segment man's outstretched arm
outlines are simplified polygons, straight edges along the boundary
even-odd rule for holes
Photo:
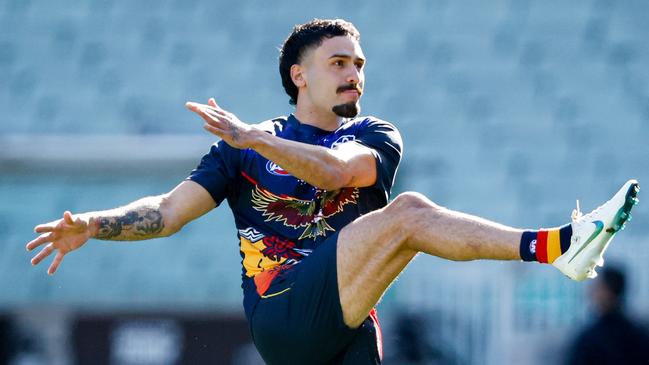
[[[215,203],[207,191],[200,185],[192,181],[184,181],[175,188],[171,192],[157,196],[143,198],[122,207],[106,211],[87,213],[83,214],[88,217],[89,228],[93,238],[103,240],[132,241],[149,239],[168,236],[177,232],[188,222],[206,213],[215,207]]]
[[[187,107],[201,116],[206,123],[203,127],[208,131],[220,137],[227,143],[236,148],[249,148],[253,149],[268,159],[276,163],[294,176],[322,189],[335,190],[344,187],[360,187],[371,186],[376,182],[377,174],[375,158],[370,148],[354,142],[342,143],[337,149],[333,149],[292,141],[274,136],[241,122],[236,116],[222,109],[215,102],[213,98],[207,105],[190,102]]]
[[[34,232],[42,234],[25,246],[30,251],[45,243],[43,248],[31,261],[33,265],[38,264],[56,250],[58,251],[48,270],[48,274],[52,275],[58,268],[64,256],[68,253],[82,246],[91,238],[104,240],[125,241],[142,240],[168,236],[178,231],[187,223],[213,209],[216,205],[210,194],[200,185],[191,181],[184,181],[170,192],[157,196],[143,198],[122,207],[104,211],[91,212],[73,215],[68,211],[64,212],[62,219],[36,226]]]

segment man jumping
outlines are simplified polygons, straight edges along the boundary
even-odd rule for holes
[[[346,20],[315,20],[295,27],[280,49],[279,67],[283,85],[296,112],[251,126],[209,100],[207,104],[188,102],[185,106],[205,120],[204,129],[220,137],[186,180],[164,195],[144,198],[118,209],[78,214],[64,213],[62,219],[36,226],[35,231],[42,235],[27,244],[28,251],[46,245],[31,261],[35,265],[57,250],[47,273],[54,274],[66,254],[82,246],[90,238],[105,240],[141,240],[171,235],[227,199],[238,230],[243,270],[244,309],[255,345],[268,364],[380,364],[382,355],[381,337],[374,307],[391,283],[419,252],[452,260],[486,259],[535,261],[552,264],[571,279],[580,281],[596,275],[594,268],[603,264],[602,256],[612,237],[623,227],[637,201],[638,183],[631,179],[607,202],[589,214],[573,213],[573,222],[553,229],[521,230],[441,207],[419,193],[404,193],[389,201],[392,184],[401,158],[402,140],[394,125],[373,117],[358,117],[363,90],[365,58],[360,45],[360,33]]]

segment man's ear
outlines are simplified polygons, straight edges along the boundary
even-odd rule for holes
[[[301,65],[297,64],[293,64],[290,69],[290,72],[291,78],[293,82],[298,88],[306,86],[306,76],[304,72],[304,68]]]

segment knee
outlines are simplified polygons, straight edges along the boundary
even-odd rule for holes
[[[399,194],[385,209],[390,213],[391,217],[399,221],[399,224],[406,227],[417,229],[417,223],[423,220],[428,221],[431,219],[431,215],[437,215],[443,208],[430,200],[420,193],[414,192],[406,192]]]
[[[398,195],[388,206],[391,210],[395,210],[405,212],[419,211],[423,209],[429,210],[430,209],[436,210],[441,208],[436,204],[434,203],[422,194],[415,192],[405,192]]]
[[[401,248],[406,248],[410,249],[409,245],[410,239],[435,221],[435,217],[438,216],[442,208],[428,199],[422,194],[414,192],[406,192],[400,194],[387,205],[379,214],[383,214],[385,225],[381,227],[396,238],[383,240],[387,244],[395,244]]]

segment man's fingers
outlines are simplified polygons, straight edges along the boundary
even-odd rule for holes
[[[222,114],[227,115],[228,113],[225,109],[221,108],[216,102],[214,98],[210,98],[208,101],[208,105],[211,107],[216,111]]]
[[[74,221],[73,221],[71,212],[69,211],[65,211],[63,215],[64,220],[67,224],[72,225],[74,225]]]
[[[204,117],[204,111],[208,106],[203,104],[192,102],[187,102],[185,105],[187,109],[198,114],[203,117]]]
[[[207,109],[211,109],[214,107],[213,106],[208,104],[208,105],[200,103],[192,102],[186,102],[185,106],[190,110],[199,113]]]
[[[226,110],[219,106],[216,102],[214,98],[210,98],[208,102],[208,105],[214,109],[211,109],[222,115],[228,117],[229,117],[233,114],[230,113]]]
[[[39,233],[51,232],[56,229],[57,225],[59,221],[54,221],[47,223],[38,225],[34,228],[34,232]]]
[[[208,116],[214,121],[219,123],[223,123],[229,120],[227,118],[228,116],[223,113],[220,112],[212,109],[207,109],[203,112]]]
[[[34,232],[38,233],[42,233],[49,232],[53,231],[55,228],[56,227],[48,225],[46,224],[42,224],[44,225],[39,225],[34,228]]]
[[[49,243],[51,244],[46,245],[37,255],[33,257],[31,261],[32,265],[36,265],[39,263],[53,252],[54,248],[54,247],[53,243]]]
[[[217,120],[218,122],[218,114],[215,114],[215,111],[211,110],[214,112],[212,114],[208,114],[209,107],[205,105],[202,105],[194,103],[189,103],[189,101],[186,105],[188,109],[196,113],[207,122],[208,121],[212,121]]]
[[[228,126],[228,122],[224,117],[217,114],[212,111],[204,111],[200,114],[206,124],[218,129],[224,131],[228,128],[223,128]]]
[[[58,252],[53,261],[47,271],[48,275],[54,275],[54,274],[58,269],[65,255],[64,253],[60,252]]]
[[[204,111],[212,111],[222,116],[226,116],[226,112],[217,105],[213,98],[206,104],[208,105],[194,102],[186,102],[185,106],[192,111],[201,114],[206,112]]]
[[[205,124],[204,123],[203,128],[209,132],[214,134],[222,138],[226,133],[225,131],[217,127],[213,126],[209,124]]]
[[[44,233],[35,239],[26,244],[26,248],[29,252],[30,251],[46,242],[52,242],[54,238],[54,233]]]
[[[211,107],[219,108],[214,98],[210,98],[208,101],[208,105],[213,106]]]
[[[186,102],[185,106],[190,110],[195,112],[199,111],[200,107],[200,105],[199,103],[191,102]]]
[[[205,105],[207,106],[203,106],[202,110],[206,113],[214,114],[215,115],[219,117],[229,117],[228,113],[219,107],[218,106],[214,107],[215,106]]]

